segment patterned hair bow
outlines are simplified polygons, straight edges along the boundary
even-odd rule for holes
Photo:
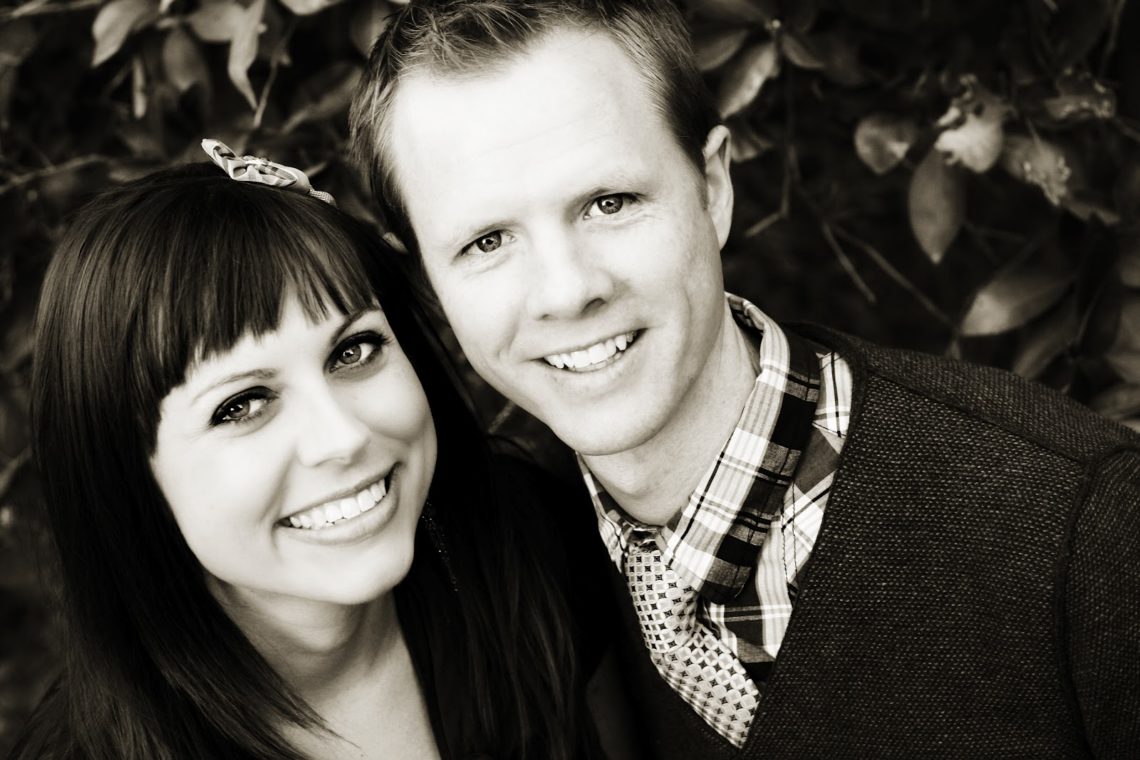
[[[254,182],[284,189],[311,196],[335,206],[334,198],[328,193],[313,189],[306,174],[299,169],[272,162],[264,158],[252,156],[238,156],[224,143],[211,139],[204,139],[201,144],[204,150],[213,162],[223,169],[232,180]]]

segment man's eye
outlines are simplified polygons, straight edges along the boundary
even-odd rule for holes
[[[604,215],[613,215],[623,210],[626,200],[626,195],[622,194],[610,194],[612,195],[601,196],[593,201],[592,207]]]
[[[500,247],[503,241],[501,232],[496,231],[481,236],[478,238],[467,247],[466,252],[475,253],[491,253]]]
[[[260,416],[269,399],[264,395],[246,394],[229,399],[217,408],[211,420],[212,425],[248,422]]]

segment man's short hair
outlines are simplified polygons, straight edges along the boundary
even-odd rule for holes
[[[684,152],[701,172],[704,168],[703,149],[708,132],[720,121],[716,107],[697,67],[687,26],[678,8],[669,0],[414,0],[394,15],[372,49],[367,68],[354,98],[350,114],[351,150],[356,164],[364,170],[390,230],[396,233],[409,247],[416,248],[415,237],[396,183],[394,163],[390,150],[390,111],[401,76],[418,69],[450,77],[483,75],[521,53],[547,33],[567,27],[609,33],[639,69]]]

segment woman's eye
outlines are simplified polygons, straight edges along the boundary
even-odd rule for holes
[[[466,253],[490,253],[501,247],[503,240],[502,232],[496,231],[481,236],[471,243],[464,251]]]
[[[610,195],[602,196],[594,200],[592,205],[592,209],[597,209],[601,214],[608,215],[616,214],[623,209],[626,201],[626,196],[623,194],[612,194]]]
[[[241,423],[250,421],[261,415],[270,398],[265,395],[246,394],[232,398],[223,403],[215,412],[211,420],[212,425],[217,425],[231,423]]]
[[[330,371],[350,370],[372,363],[378,356],[378,352],[389,341],[385,337],[375,334],[365,334],[352,337],[338,347],[331,358]]]

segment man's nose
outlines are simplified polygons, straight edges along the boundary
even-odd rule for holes
[[[614,280],[604,265],[600,252],[575,235],[562,231],[535,237],[529,259],[531,263],[528,273],[528,313],[534,319],[576,318],[594,310],[610,300],[614,293]]]
[[[305,466],[314,467],[327,463],[351,464],[364,449],[368,441],[369,431],[368,427],[356,412],[351,398],[326,384],[308,391],[299,411],[300,419],[296,429],[298,460]]]

